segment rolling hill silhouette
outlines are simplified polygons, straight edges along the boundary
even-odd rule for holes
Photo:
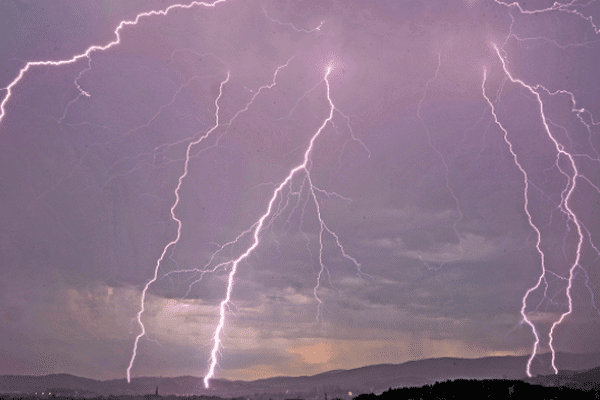
[[[256,394],[284,394],[290,397],[304,393],[329,393],[332,399],[338,394],[346,394],[351,391],[354,396],[363,393],[380,393],[390,388],[407,387],[416,387],[456,379],[516,379],[549,386],[584,385],[593,382],[600,382],[600,353],[590,354],[579,354],[557,353],[557,364],[563,368],[558,375],[548,375],[527,379],[524,372],[528,356],[512,356],[488,357],[475,359],[449,358],[426,359],[396,364],[384,364],[367,366],[355,369],[330,371],[311,376],[287,377],[277,377],[252,381],[231,381],[223,379],[212,380],[210,389],[205,389],[201,377],[186,376],[161,378],[155,377],[145,377],[133,378],[129,385],[125,379],[117,379],[101,381],[62,373],[40,376],[4,375],[0,376],[0,393],[33,393],[51,389],[101,395],[150,394],[159,386],[161,395],[206,395],[226,397],[249,396]],[[550,364],[549,354],[536,357],[537,362]]]

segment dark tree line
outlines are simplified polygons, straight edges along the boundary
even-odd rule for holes
[[[475,380],[457,379],[459,380],[441,382],[417,388],[407,388],[391,389],[379,395],[371,394],[364,394],[357,396],[354,400],[376,400],[399,399],[429,400],[436,399],[463,399],[467,398],[499,400],[511,399],[520,400],[547,399],[558,400],[563,399],[600,400],[600,388],[587,391],[575,388],[563,387],[549,387],[531,384],[516,380]]]

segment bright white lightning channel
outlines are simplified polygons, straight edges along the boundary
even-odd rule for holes
[[[487,77],[487,71],[484,67],[483,73],[482,92],[491,109],[492,114],[494,121],[503,132],[503,139],[507,144],[510,152],[517,167],[523,175],[524,191],[524,210],[527,216],[528,222],[530,226],[536,233],[536,242],[535,246],[541,260],[542,271],[538,278],[536,285],[527,290],[522,300],[522,305],[520,312],[524,322],[528,324],[531,328],[535,338],[534,345],[532,353],[527,362],[526,371],[528,378],[532,376],[530,371],[531,367],[531,363],[537,353],[540,341],[538,332],[535,326],[525,313],[527,300],[530,294],[538,288],[545,278],[546,267],[545,269],[545,255],[540,247],[541,241],[541,233],[537,226],[533,223],[532,217],[529,211],[529,181],[527,173],[520,163],[511,143],[508,138],[508,132],[501,123],[497,116],[494,104],[487,96],[485,90],[485,85]]]
[[[502,65],[504,75],[513,83],[519,85],[531,93],[536,99],[545,133],[554,145],[556,152],[555,165],[563,176],[568,180],[561,193],[561,202],[559,206],[561,212],[567,216],[568,222],[573,224],[577,233],[577,241],[574,259],[569,269],[569,278],[563,278],[569,282],[566,289],[566,294],[568,301],[568,309],[560,314],[559,318],[553,322],[549,334],[549,345],[551,353],[551,365],[556,375],[558,371],[556,364],[556,354],[553,344],[555,330],[573,310],[571,291],[573,286],[573,280],[577,268],[582,268],[580,264],[585,227],[571,207],[570,200],[576,188],[577,177],[581,177],[577,168],[573,155],[565,150],[565,149],[552,134],[544,110],[544,105],[538,90],[543,90],[551,94],[546,88],[540,85],[531,86],[519,79],[512,76],[507,67],[506,62],[497,45],[492,45]],[[531,378],[531,364],[538,351],[540,342],[539,334],[534,324],[526,315],[527,300],[532,292],[540,288],[541,284],[546,281],[546,274],[551,272],[547,270],[545,263],[545,255],[541,248],[541,232],[533,222],[529,209],[529,180],[526,172],[519,162],[512,145],[508,138],[508,132],[498,120],[493,102],[485,95],[486,70],[484,69],[482,88],[484,96],[491,108],[495,123],[500,127],[504,134],[504,140],[508,145],[515,163],[523,175],[524,179],[524,207],[530,226],[536,231],[536,249],[540,256],[542,270],[535,285],[527,290],[522,300],[521,314],[524,322],[531,327],[535,337],[535,341],[533,351],[527,362],[526,373]],[[560,155],[565,156],[572,170],[570,174],[559,163]]]
[[[581,252],[583,241],[583,233],[581,224],[577,215],[572,209],[569,202],[576,187],[576,183],[579,173],[573,158],[572,154],[564,150],[564,146],[559,143],[552,134],[547,121],[544,111],[544,105],[540,96],[536,89],[545,89],[540,85],[533,87],[526,84],[521,80],[513,77],[507,69],[506,62],[500,53],[501,52],[495,44],[494,48],[501,61],[503,69],[506,75],[512,82],[520,85],[534,95],[540,107],[540,114],[543,124],[545,132],[554,145],[557,153],[555,164],[559,170],[567,179],[567,183],[561,194],[561,202],[560,207],[562,212],[568,215],[568,220],[575,225],[577,233],[577,242],[575,258],[569,270],[568,285],[566,289],[566,293],[568,300],[568,310],[562,313],[559,319],[552,324],[549,335],[550,340],[549,345],[552,356],[551,364],[556,375],[558,371],[555,362],[555,350],[553,346],[553,334],[555,329],[564,319],[568,315],[572,313],[573,308],[571,292],[575,270],[580,266]],[[571,175],[564,170],[560,165],[559,160],[560,155],[566,156],[573,171]],[[530,369],[531,360],[528,364],[528,374]]]

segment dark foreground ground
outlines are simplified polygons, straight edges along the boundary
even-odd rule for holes
[[[517,380],[473,380],[457,379],[459,380],[441,382],[421,387],[390,389],[380,394],[361,394],[357,396],[346,395],[341,397],[323,396],[323,400],[347,399],[366,400],[409,399],[427,400],[432,399],[463,399],[467,398],[480,399],[550,399],[554,400],[565,399],[600,399],[600,387],[597,383],[583,384],[571,384],[567,386],[544,386]],[[188,400],[226,400],[220,397],[212,396],[163,396],[151,394],[143,395],[100,396],[81,396],[53,394],[16,394],[0,394],[0,398],[8,400],[49,399],[55,400],[80,398],[104,400]],[[269,394],[267,398],[275,400],[276,398],[303,399],[313,398],[314,395],[304,397],[300,394],[295,394],[290,396]],[[235,400],[247,400],[244,397],[229,398]]]

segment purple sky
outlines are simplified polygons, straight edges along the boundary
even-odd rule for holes
[[[178,231],[170,213],[189,144],[210,133],[191,148],[187,175],[181,182],[175,214],[182,224],[179,242],[169,248],[147,293],[142,319],[148,335],[140,340],[132,375],[205,375],[231,263],[251,245],[254,225],[266,211],[274,192],[294,167],[301,165],[310,140],[329,116],[328,81],[334,114],[315,140],[306,171],[299,171],[281,191],[258,236],[261,244],[237,267],[216,378],[251,379],[280,375],[307,375],[334,369],[443,356],[468,357],[532,353],[535,337],[521,315],[522,299],[531,287],[525,314],[538,331],[542,353],[549,350],[549,329],[571,307],[572,311],[555,330],[553,346],[557,351],[598,352],[600,315],[592,296],[600,297],[600,136],[599,1],[579,2],[523,1],[510,6],[494,0],[412,1],[356,1],[228,0],[211,7],[173,8],[165,15],[145,17],[120,31],[120,44],[62,66],[32,66],[12,85],[26,62],[67,60],[93,46],[110,44],[120,21],[154,9],[163,10],[175,1],[66,1],[50,5],[42,1],[15,0],[0,3],[0,87],[11,89],[0,123],[0,374],[39,374],[63,372],[94,378],[124,378],[139,327],[135,319],[144,285],[152,279],[160,255]],[[535,358],[532,373],[549,373],[552,367]],[[325,82],[327,65],[334,67]]]

